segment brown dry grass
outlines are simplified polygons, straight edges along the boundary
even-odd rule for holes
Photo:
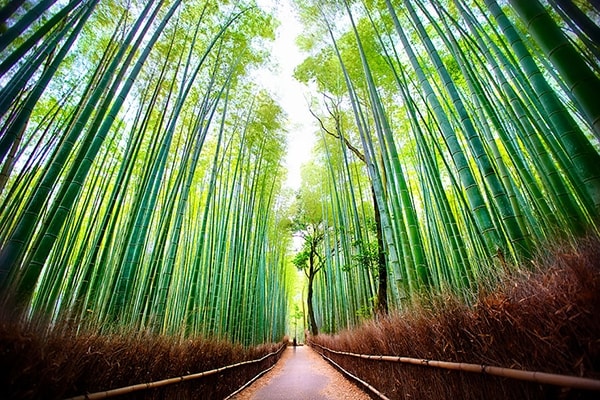
[[[0,399],[58,399],[201,372],[247,360],[257,359],[277,349],[277,343],[248,348],[222,341],[199,338],[180,340],[171,337],[144,335],[135,333],[106,335],[88,334],[75,335],[63,332],[47,333],[42,329],[18,323],[6,318],[0,322]],[[208,377],[151,390],[137,392],[118,398],[171,399],[182,398],[222,399],[276,361],[273,356],[264,361],[247,367],[237,368]]]
[[[333,336],[320,335],[312,339],[317,343],[333,349],[365,354],[383,354],[482,364],[587,377],[600,379],[600,238],[584,238],[575,245],[563,245],[537,260],[538,270],[515,274],[492,294],[482,295],[474,307],[468,307],[449,297],[416,311],[393,315],[378,321],[371,321],[356,329]],[[391,398],[424,399],[456,398],[465,399],[578,399],[597,398],[598,394],[521,382],[471,373],[444,370],[413,365],[368,361],[330,354],[334,360],[353,373],[372,384]]]

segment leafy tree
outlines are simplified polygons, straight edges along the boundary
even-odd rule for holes
[[[299,270],[303,271],[308,280],[307,297],[307,311],[309,320],[310,330],[313,335],[318,335],[319,330],[315,316],[314,303],[314,286],[315,278],[325,265],[323,250],[326,226],[323,219],[323,206],[320,194],[320,181],[314,164],[308,164],[303,167],[302,180],[302,186],[297,195],[296,210],[292,223],[292,229],[295,235],[302,239],[301,249],[294,256],[293,263]]]

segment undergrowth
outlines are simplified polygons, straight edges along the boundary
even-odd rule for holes
[[[248,360],[258,359],[279,348],[280,344],[267,344],[250,348],[220,340],[197,338],[184,340],[179,338],[136,333],[103,335],[95,334],[75,334],[56,330],[49,333],[43,328],[16,322],[8,317],[0,321],[0,399],[59,399],[202,372]],[[276,357],[269,357],[264,361],[229,370],[211,376],[154,389],[135,392],[117,398],[138,399],[223,399],[259,373],[276,362]]]
[[[470,307],[450,296],[416,309],[367,322],[360,327],[334,335],[322,335],[312,338],[312,342],[337,350],[362,354],[391,355],[456,362],[463,362],[578,376],[600,379],[600,239],[594,237],[580,240],[577,244],[563,244],[535,260],[536,269],[519,270],[492,292],[481,295],[475,305]],[[330,357],[344,368],[372,385],[392,399],[596,399],[599,393],[536,384],[479,374],[439,369],[422,366],[366,360],[326,353]]]

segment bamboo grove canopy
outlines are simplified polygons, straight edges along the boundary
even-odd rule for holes
[[[46,11],[47,18],[31,20],[30,36],[20,36],[7,44],[11,50],[3,62],[13,62],[4,75],[2,148],[5,169],[12,169],[2,193],[2,281],[20,301],[28,302],[32,312],[109,329],[115,324],[166,333],[209,334],[249,343],[279,340],[284,333],[286,295],[284,269],[285,242],[280,240],[274,207],[281,182],[281,158],[284,150],[282,109],[265,93],[246,79],[249,70],[265,61],[265,51],[256,40],[273,38],[273,18],[246,4],[176,1],[124,2],[74,1]],[[26,20],[33,9],[18,20]]]
[[[424,0],[294,1],[294,8],[305,28],[298,42],[306,57],[294,75],[314,91],[310,106],[319,139],[293,205],[285,189],[286,115],[273,96],[254,81],[251,72],[270,63],[268,47],[278,25],[274,16],[250,1],[127,0],[16,1],[0,7],[0,284],[5,303],[25,308],[27,316],[107,331],[122,327],[168,334],[221,336],[247,344],[278,340],[288,330],[294,279],[291,245],[295,219],[309,221],[319,241],[314,244],[319,263],[310,300],[315,324],[330,332],[354,325],[380,307],[403,308],[419,297],[451,292],[470,302],[481,286],[493,281],[515,262],[527,260],[536,249],[558,236],[575,236],[598,229],[600,206],[600,101],[600,10],[595,2],[568,0],[520,0],[428,1]]]
[[[381,273],[387,273],[388,302],[398,308],[418,297],[451,292],[471,302],[482,285],[491,284],[516,261],[524,262],[540,244],[597,230],[600,195],[598,140],[600,76],[597,35],[600,9],[585,2],[553,1],[545,7],[536,1],[511,1],[510,5],[493,1],[364,1],[358,2],[306,2],[300,11],[308,30],[299,44],[311,54],[296,70],[297,79],[314,84],[313,114],[319,120],[322,138],[318,164],[325,179],[307,179],[315,185],[313,191],[329,194],[321,199],[324,239],[325,265],[315,281],[317,323],[331,332],[352,324],[362,317],[372,315],[381,300]],[[378,240],[383,242],[385,269],[378,254]]]

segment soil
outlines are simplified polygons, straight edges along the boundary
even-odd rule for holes
[[[364,391],[348,380],[339,372],[308,346],[300,346],[296,347],[288,347],[275,367],[270,371],[236,396],[231,399],[236,400],[275,400],[279,399],[300,400],[366,400],[371,399]]]

